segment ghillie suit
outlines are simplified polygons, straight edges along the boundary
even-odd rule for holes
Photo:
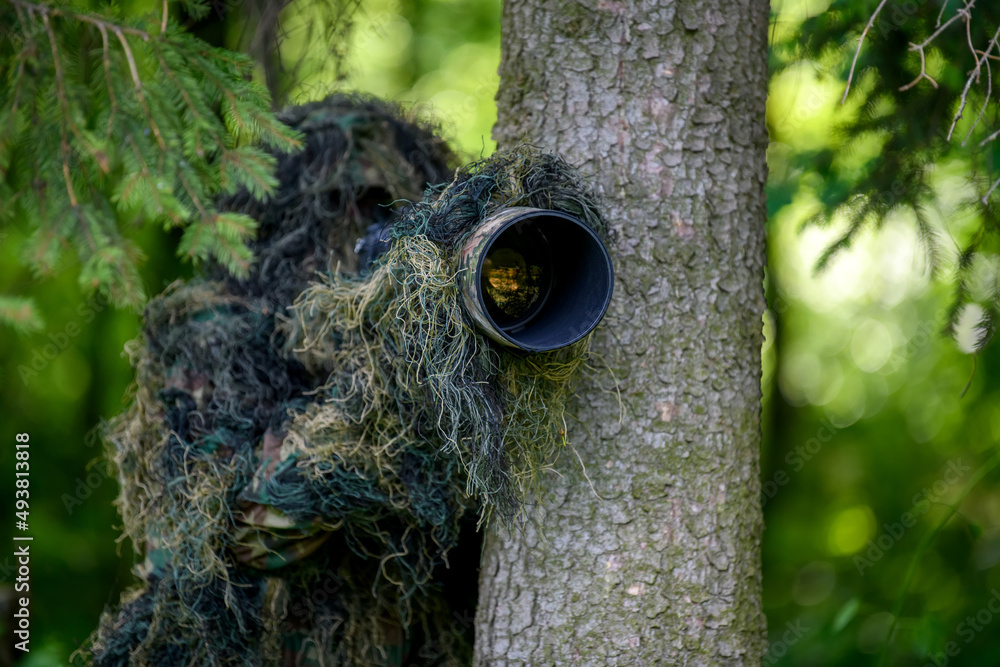
[[[140,587],[124,595],[119,611],[105,614],[87,652],[97,665],[462,665],[471,662],[471,601],[462,599],[475,580],[454,586],[448,571],[456,557],[477,566],[479,550],[462,553],[463,526],[488,516],[509,528],[517,521],[535,476],[557,457],[564,442],[564,409],[574,373],[586,360],[586,341],[553,353],[527,354],[500,348],[471,326],[460,304],[454,258],[456,248],[484,217],[503,206],[520,205],[562,209],[607,234],[593,197],[563,160],[528,149],[504,152],[450,175],[451,154],[428,128],[404,119],[399,110],[374,100],[337,97],[286,112],[282,118],[306,136],[302,153],[279,156],[280,193],[262,203],[242,193],[227,203],[261,222],[252,275],[240,282],[210,267],[205,278],[172,286],[147,307],[142,347],[134,360],[138,383],[134,405],[109,427],[110,453],[118,468],[125,535],[146,552]],[[424,198],[391,218],[392,247],[360,276],[349,248],[371,222],[389,219],[390,209],[378,207],[401,198],[416,200],[427,183]]]

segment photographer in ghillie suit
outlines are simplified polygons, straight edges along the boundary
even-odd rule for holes
[[[146,556],[136,573],[143,583],[123,596],[119,610],[106,613],[84,653],[96,665],[468,665],[471,660],[471,613],[479,555],[475,521],[515,527],[538,472],[551,464],[565,445],[565,407],[577,370],[587,362],[587,339],[553,352],[526,354],[498,347],[476,330],[463,310],[456,277],[455,251],[485,217],[508,205],[556,209],[578,217],[604,239],[608,233],[594,196],[562,159],[526,148],[501,153],[453,173],[454,156],[432,130],[391,105],[368,98],[335,96],[284,112],[281,118],[305,137],[302,152],[278,156],[279,190],[265,202],[238,192],[221,208],[250,215],[260,223],[250,275],[241,281],[210,265],[200,278],[172,285],[146,308],[142,342],[132,360],[136,373],[135,399],[129,410],[110,424],[106,435],[121,487],[118,503],[127,536]],[[353,247],[373,223],[384,223],[392,240],[388,250],[360,273]]]

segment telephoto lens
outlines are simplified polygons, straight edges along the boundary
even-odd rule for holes
[[[601,321],[610,303],[614,279],[612,264],[607,248],[594,231],[576,217],[559,211],[525,207],[509,207],[487,218],[470,236],[463,246],[460,261],[463,301],[471,317],[486,335],[503,345],[533,352],[549,351],[570,345],[584,337]]]

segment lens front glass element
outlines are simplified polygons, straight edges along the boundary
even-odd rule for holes
[[[498,326],[505,329],[525,324],[541,310],[551,289],[552,277],[552,265],[549,244],[538,228],[525,221],[515,225],[504,232],[494,241],[482,263],[481,278],[481,289],[488,312]]]

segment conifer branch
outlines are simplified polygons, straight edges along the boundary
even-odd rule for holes
[[[17,7],[22,8],[32,13],[37,13],[42,16],[65,17],[107,29],[113,32],[120,32],[138,36],[148,41],[150,37],[148,32],[132,27],[120,25],[97,16],[93,14],[74,10],[66,7],[58,7],[21,0],[3,0]]]
[[[6,138],[10,130],[11,124],[16,118],[21,100],[22,86],[24,79],[24,71],[27,60],[26,51],[30,49],[23,47],[19,51],[17,56],[18,68],[15,76],[14,91],[11,110],[0,131],[0,153],[1,155],[6,147]],[[7,168],[0,168],[0,176],[6,179],[7,173]],[[34,41],[29,42],[31,51],[35,49]]]
[[[142,82],[139,76],[135,59],[124,33],[118,26],[114,30],[115,34],[122,46],[132,77],[135,92],[146,116],[147,121],[162,150],[166,150],[166,144],[158,127],[153,118],[144,94],[142,90]]]
[[[98,28],[102,38],[102,61],[110,104],[110,109],[107,126],[106,137],[110,139],[114,124],[114,120],[118,107],[113,85],[112,80],[110,51],[107,30],[105,25],[99,25]]]
[[[122,232],[128,220],[184,228],[182,254],[196,261],[216,258],[237,275],[247,271],[250,254],[247,244],[257,226],[252,219],[219,218],[216,196],[244,187],[263,197],[274,189],[273,158],[249,143],[258,140],[291,151],[298,147],[297,135],[274,118],[266,90],[251,81],[251,62],[247,57],[208,45],[169,21],[168,4],[144,22],[123,19],[110,7],[108,15],[33,0],[0,0],[0,14],[11,26],[13,39],[0,45],[0,69],[9,73],[0,83],[0,196],[5,202],[0,218],[16,215],[34,230],[26,241],[25,258],[38,272],[49,273],[68,251],[76,252],[82,264],[81,285],[111,293],[119,303],[137,303],[142,296],[136,265],[142,255]],[[81,68],[72,60],[82,33],[100,34],[100,50],[84,50]]]
[[[995,45],[997,47],[997,38],[1000,37],[1000,27],[999,27],[990,41],[988,48],[981,58],[976,61],[976,66],[967,78],[954,119],[947,135],[947,139],[950,140],[959,120],[963,117],[963,111],[966,105],[968,93],[974,80],[978,80],[980,71],[982,66],[986,61],[988,55]]]
[[[153,176],[146,161],[134,140],[129,137],[128,141],[131,151],[141,169],[141,173],[149,183],[153,183]],[[156,206],[158,211],[164,211],[163,203],[158,190],[156,187],[150,187],[151,196],[156,200]],[[171,216],[174,224],[178,224],[180,220],[175,216]],[[122,198],[127,199],[128,193],[122,194]]]
[[[887,2],[887,0],[882,0],[874,11],[865,27],[860,35],[849,73],[844,92],[841,100],[841,104],[845,104],[850,89],[854,74],[856,65],[861,51],[862,46],[867,35],[874,23],[877,17]]]
[[[174,85],[181,95],[193,117],[199,121],[203,119],[197,108],[197,106],[182,83],[178,79],[172,70],[168,65],[161,50],[154,44],[152,49],[157,58],[162,70]],[[201,144],[200,132],[200,128],[196,125],[194,130],[196,139],[196,154],[200,157],[204,155],[204,150]]]
[[[191,199],[198,211],[202,219],[206,221],[210,219],[210,217],[205,208],[193,190],[189,182],[183,173],[179,173],[178,176],[185,190]]]
[[[63,158],[63,172],[67,190],[71,205],[75,210],[77,202],[69,174],[68,157],[69,150],[66,133],[66,127],[69,121],[69,113],[68,104],[65,93],[64,78],[61,60],[53,31],[47,13],[42,16],[52,51],[55,70],[55,76],[57,95],[63,113],[60,117],[61,133],[60,147]]]
[[[0,323],[8,325],[20,332],[24,333],[41,330],[43,323],[38,313],[33,300],[29,298],[12,297],[0,295]]]
[[[937,29],[920,44],[910,44],[909,50],[918,52],[921,60],[921,69],[917,77],[911,82],[899,88],[900,92],[908,90],[925,78],[929,80],[934,88],[938,88],[937,82],[926,73],[926,61],[925,48],[931,44],[935,39],[955,21],[963,17],[966,21],[966,29],[968,42],[974,54],[976,50],[972,47],[970,30],[971,20],[971,10],[974,6],[976,0],[968,0],[963,8],[958,9],[956,14],[943,24],[939,23],[945,7],[943,6],[938,19]]]

